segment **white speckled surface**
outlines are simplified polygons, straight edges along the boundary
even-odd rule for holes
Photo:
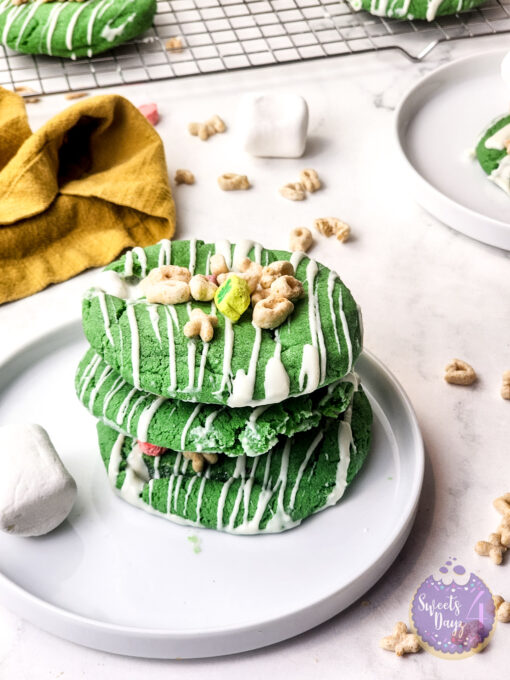
[[[398,53],[358,56],[283,67],[123,88],[121,92],[136,104],[157,100],[162,120],[158,129],[164,138],[169,169],[190,168],[198,178],[195,186],[176,189],[180,237],[254,237],[269,246],[286,247],[290,227],[310,224],[315,217],[334,214],[351,223],[354,238],[344,245],[322,239],[313,250],[314,257],[337,269],[350,287],[364,312],[366,346],[388,365],[405,388],[417,411],[427,450],[426,478],[417,523],[398,561],[364,599],[318,629],[265,650],[209,661],[147,661],[112,656],[72,645],[41,632],[0,607],[0,678],[34,678],[155,679],[208,677],[214,679],[279,677],[364,679],[390,677],[431,680],[435,678],[475,680],[485,673],[507,673],[510,626],[500,626],[486,652],[456,664],[422,653],[402,660],[377,648],[378,641],[400,619],[406,620],[409,601],[419,583],[453,553],[492,587],[510,600],[510,564],[499,568],[474,553],[473,544],[495,529],[498,517],[490,505],[493,498],[510,489],[509,455],[510,405],[498,396],[502,372],[510,367],[508,271],[509,254],[468,239],[436,222],[417,206],[407,194],[393,143],[393,109],[407,88],[423,74],[449,59],[508,44],[504,36],[453,43],[435,49],[423,64],[412,64]],[[300,160],[250,159],[236,150],[229,135],[218,135],[204,144],[186,134],[186,123],[218,113],[231,123],[238,93],[262,88],[295,91],[305,96],[310,106],[310,139],[306,157]],[[0,360],[29,338],[79,314],[80,293],[93,273],[88,273],[34,296],[0,308]],[[279,186],[294,179],[304,165],[317,168],[326,186],[303,203],[290,203],[276,194]],[[471,389],[445,385],[442,379],[443,366],[455,355],[468,360],[478,372],[481,380]],[[216,186],[216,175],[230,171],[248,174],[254,188],[248,192],[222,193]],[[57,95],[28,107],[34,127],[69,103]]]

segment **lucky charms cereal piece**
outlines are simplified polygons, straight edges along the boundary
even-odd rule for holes
[[[159,115],[157,105],[156,103],[146,103],[148,104],[143,104],[138,107],[140,111],[150,123],[154,126],[158,125],[159,119]]]
[[[406,653],[415,653],[420,650],[419,637],[415,634],[409,633],[406,624],[403,622],[398,622],[395,626],[392,634],[381,639],[380,644],[381,647],[386,650],[395,652],[397,656],[402,656]]]
[[[221,313],[235,323],[250,305],[250,291],[247,281],[234,274],[229,276],[216,292],[215,297],[215,302],[218,309]]]
[[[153,456],[153,457],[162,455],[166,450],[164,447],[157,446],[146,442],[142,442],[138,439],[138,445],[144,455]]]

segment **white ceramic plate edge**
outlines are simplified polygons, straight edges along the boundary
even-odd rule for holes
[[[508,50],[493,50],[486,53],[468,56],[442,66],[422,78],[406,92],[396,109],[395,115],[394,132],[401,161],[410,178],[412,190],[415,200],[433,216],[448,226],[474,239],[502,249],[510,250],[510,224],[484,215],[469,208],[451,199],[429,183],[415,167],[407,155],[403,138],[404,132],[409,120],[408,109],[412,109],[413,101],[428,82],[435,79],[444,72],[452,69],[461,67],[476,59],[492,59],[499,55],[501,59]]]
[[[378,581],[400,552],[409,534],[415,516],[423,481],[424,461],[423,443],[417,420],[409,400],[398,382],[385,366],[366,350],[362,359],[375,366],[404,410],[410,427],[415,459],[415,472],[407,506],[402,508],[401,519],[388,540],[387,547],[379,553],[355,582],[301,609],[275,618],[261,625],[250,625],[213,631],[207,629],[185,633],[175,630],[146,629],[118,625],[95,620],[58,607],[31,594],[0,573],[0,596],[2,604],[18,615],[44,630],[57,636],[95,649],[126,655],[153,658],[199,658],[224,655],[255,649],[287,639],[309,630],[334,616],[350,605]],[[32,350],[41,351],[41,346],[49,343],[58,334],[58,343],[62,344],[79,337],[81,325],[78,320],[51,331],[21,347],[0,365],[0,382],[9,381],[21,356]]]

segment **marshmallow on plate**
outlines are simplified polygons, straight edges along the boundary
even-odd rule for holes
[[[254,156],[267,157],[297,158],[302,156],[305,149],[308,126],[308,107],[306,102],[301,96],[294,94],[271,94],[251,93],[243,96],[237,112],[237,118],[236,125],[238,138],[244,150]]]
[[[50,532],[62,523],[68,516],[76,498],[77,492],[76,483],[64,466],[44,429],[38,425],[11,425],[0,427],[0,529],[9,533],[24,536],[38,536]]]

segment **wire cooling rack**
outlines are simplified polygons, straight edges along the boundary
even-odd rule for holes
[[[430,23],[421,21],[390,20],[363,12],[354,12],[344,0],[159,0],[153,27],[143,35],[111,51],[91,58],[73,60],[20,54],[0,46],[0,85],[11,88],[29,88],[36,93],[56,93],[179,77],[221,72],[349,54],[397,48],[414,60],[422,60],[439,42],[475,36],[510,32],[510,0],[489,0],[480,7],[456,15],[440,18]],[[168,50],[165,42],[176,36],[182,43],[182,50]]]

